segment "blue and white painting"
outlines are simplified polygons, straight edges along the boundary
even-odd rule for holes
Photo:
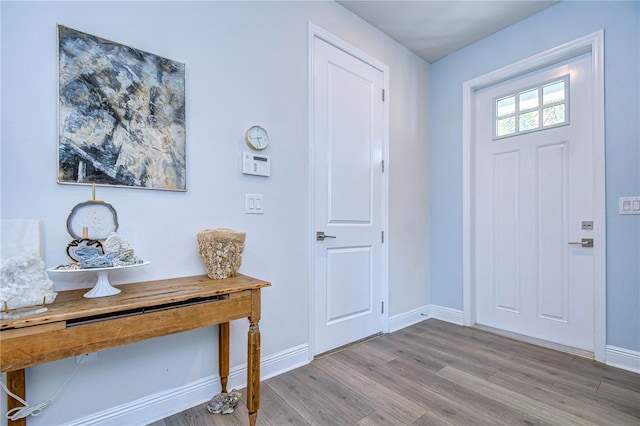
[[[186,191],[185,100],[185,65],[168,59],[58,25],[59,56],[59,134],[58,183],[96,184],[181,191]]]

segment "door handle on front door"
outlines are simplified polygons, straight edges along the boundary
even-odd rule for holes
[[[591,247],[593,247],[593,239],[591,238],[584,238],[579,242],[568,242],[568,244],[581,245],[581,246],[586,248]]]
[[[325,238],[336,238],[336,236],[324,235],[326,234],[322,231],[317,231],[316,234],[316,240],[319,241],[324,241]]]

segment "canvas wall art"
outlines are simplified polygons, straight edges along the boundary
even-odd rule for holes
[[[59,130],[58,183],[66,183],[108,185],[182,191],[186,191],[185,84],[185,65],[181,63],[58,25],[59,58]]]

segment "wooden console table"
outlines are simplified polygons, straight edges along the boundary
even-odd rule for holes
[[[7,387],[15,394],[25,399],[25,368],[39,364],[137,342],[161,336],[218,324],[219,328],[219,374],[221,378],[222,391],[226,393],[229,370],[229,321],[245,317],[249,319],[246,398],[250,425],[255,425],[260,398],[260,335],[258,323],[261,315],[260,288],[270,286],[268,282],[242,275],[221,280],[213,280],[205,275],[136,283],[118,286],[123,292],[113,296],[90,299],[82,297],[86,289],[59,292],[55,301],[47,306],[47,312],[13,320],[0,320],[1,372],[7,372]],[[21,404],[8,396],[8,411]],[[26,418],[15,421],[9,421],[9,425],[26,425]]]

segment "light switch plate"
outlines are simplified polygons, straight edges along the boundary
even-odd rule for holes
[[[634,196],[630,197],[619,197],[619,215],[640,215],[640,196]]]
[[[264,212],[263,198],[263,194],[245,194],[245,214],[263,214]]]

